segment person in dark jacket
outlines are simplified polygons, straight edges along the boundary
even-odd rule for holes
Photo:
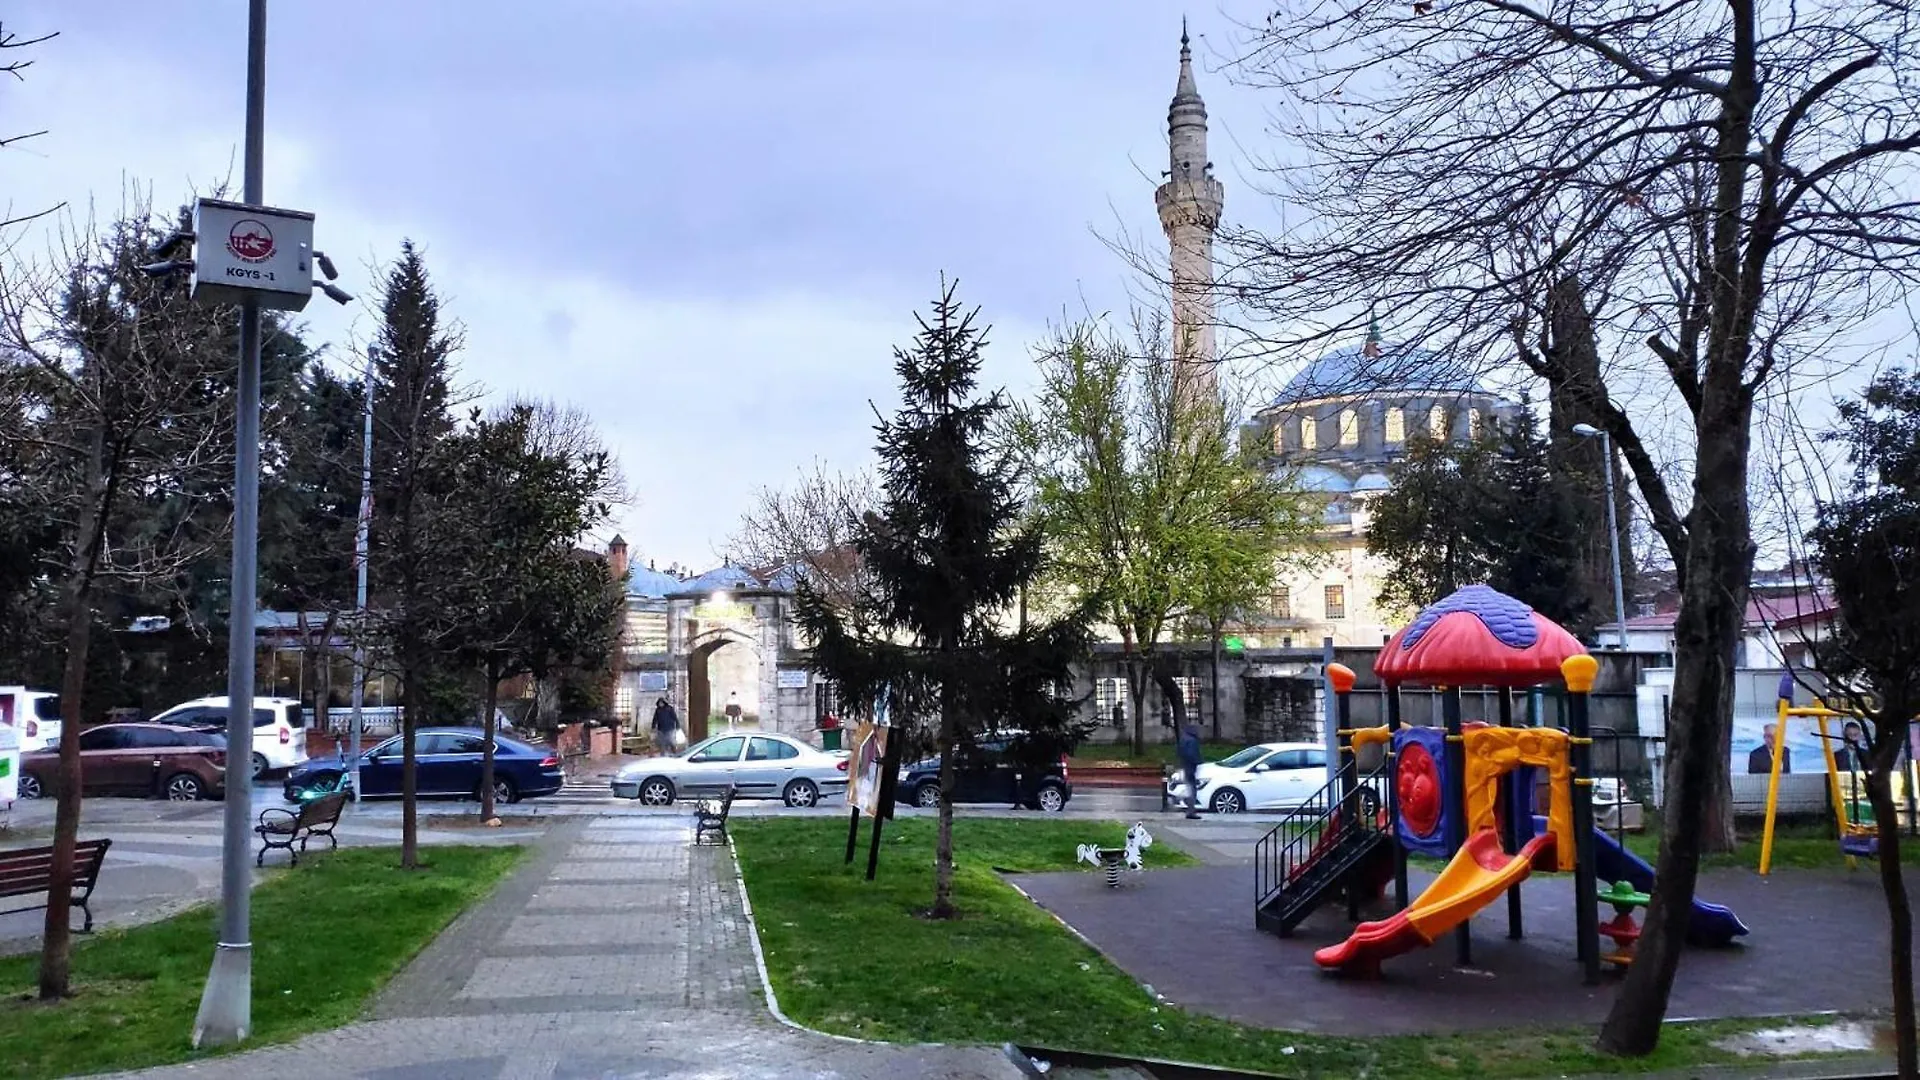
[[[1176,743],[1178,759],[1184,773],[1187,790],[1187,818],[1196,819],[1200,816],[1198,812],[1198,782],[1197,771],[1201,761],[1201,742],[1198,725],[1190,721]]]
[[[674,737],[680,726],[677,713],[665,698],[661,697],[657,701],[651,722],[651,727],[656,748],[660,753],[671,753],[674,748]]]

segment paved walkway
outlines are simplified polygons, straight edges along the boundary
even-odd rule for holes
[[[684,815],[568,821],[549,830],[531,858],[493,896],[458,919],[375,1001],[371,1019],[283,1046],[126,1076],[235,1080],[361,1077],[370,1080],[583,1080],[587,1078],[840,1078],[844,1080],[1008,1080],[1021,1075],[997,1049],[865,1045],[806,1033],[774,1020],[766,1006],[747,917],[728,850],[692,847],[688,818]]]

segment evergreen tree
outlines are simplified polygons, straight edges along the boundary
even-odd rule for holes
[[[899,410],[877,427],[882,491],[881,509],[854,524],[854,548],[871,573],[872,588],[838,601],[803,582],[796,603],[797,619],[814,644],[815,666],[838,684],[846,701],[874,702],[886,694],[898,739],[916,724],[933,726],[942,763],[932,918],[954,917],[952,824],[956,758],[984,731],[1016,727],[1027,732],[1016,752],[1037,757],[1060,753],[1075,739],[1071,704],[1061,692],[1070,682],[1069,664],[1086,650],[1086,612],[1005,631],[1005,613],[1042,569],[1043,537],[1023,521],[1014,462],[989,450],[989,433],[1008,407],[1001,393],[983,394],[976,388],[985,332],[976,326],[977,309],[963,313],[952,284],[945,284],[910,349],[895,349],[895,369],[903,396]]]
[[[1491,470],[1492,526],[1488,537],[1493,566],[1486,583],[1522,601],[1575,634],[1585,636],[1593,630],[1595,619],[1584,584],[1580,514],[1569,485],[1558,481],[1551,471],[1549,442],[1539,432],[1532,410],[1525,407],[1499,431]]]

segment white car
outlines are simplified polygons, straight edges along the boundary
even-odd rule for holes
[[[32,690],[22,686],[0,686],[0,697],[11,701],[8,721],[17,737],[19,752],[28,753],[42,751],[57,743],[62,729],[59,695],[53,692]]]
[[[844,796],[847,787],[848,751],[824,752],[790,736],[767,732],[736,732],[709,737],[675,755],[646,758],[621,768],[610,783],[614,796],[636,799],[649,806],[669,806],[678,799],[718,796],[731,787],[741,799],[780,799],[791,807],[812,807],[828,796]]]
[[[1286,809],[1300,806],[1328,784],[1326,750],[1315,743],[1271,743],[1248,747],[1218,762],[1200,764],[1197,770],[1200,805],[1217,813]],[[1176,807],[1186,806],[1187,787],[1183,773],[1177,770],[1167,783],[1168,800]],[[1371,804],[1375,796],[1371,791],[1363,791],[1362,797]]]
[[[301,705],[296,699],[256,697],[254,701],[254,730],[251,759],[251,776],[257,780],[270,771],[290,769],[308,760]],[[225,732],[227,725],[228,697],[217,696],[198,699],[177,705],[152,718],[152,722]]]

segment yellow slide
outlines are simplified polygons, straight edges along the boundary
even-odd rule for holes
[[[1470,837],[1432,884],[1406,909],[1383,921],[1362,923],[1345,942],[1318,950],[1314,956],[1320,967],[1377,976],[1382,959],[1434,943],[1439,936],[1452,929],[1529,875],[1537,861],[1551,868],[1555,842],[1553,833],[1544,833],[1531,839],[1516,856],[1504,853],[1496,830],[1483,828]]]

